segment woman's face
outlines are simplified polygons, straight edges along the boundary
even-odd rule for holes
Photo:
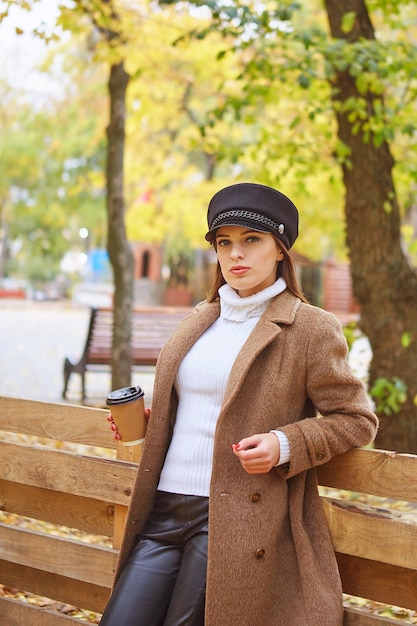
[[[272,234],[254,231],[245,227],[235,226],[223,226],[218,229],[215,238],[215,243],[218,259],[223,276],[227,283],[238,292],[239,296],[246,297],[254,294],[272,285],[276,280],[278,262],[283,259],[283,253]]]

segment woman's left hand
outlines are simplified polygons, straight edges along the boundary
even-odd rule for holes
[[[232,444],[233,453],[238,457],[245,471],[250,474],[260,474],[269,472],[278,462],[280,457],[280,444],[277,436],[273,433],[261,433],[245,438],[236,444]]]

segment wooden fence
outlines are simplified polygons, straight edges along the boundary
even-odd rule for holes
[[[106,422],[109,411],[61,404],[54,404],[0,397],[0,521],[0,584],[101,614],[109,595],[118,549],[137,464],[140,459],[141,448],[124,448],[115,442]],[[347,594],[417,610],[417,520],[413,507],[417,500],[417,456],[359,449],[352,451],[319,469],[319,478],[323,491],[323,502],[333,537],[344,588]],[[0,595],[0,623],[4,626],[67,626],[86,622],[54,610]],[[345,607],[345,626],[371,626],[400,623],[363,610]]]

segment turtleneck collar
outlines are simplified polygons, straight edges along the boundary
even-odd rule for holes
[[[250,318],[255,317],[260,317],[267,307],[271,299],[281,293],[286,289],[286,284],[283,278],[279,278],[274,284],[250,296],[241,298],[234,289],[227,284],[220,287],[219,291],[221,310],[220,316],[226,319],[237,321],[245,321]]]

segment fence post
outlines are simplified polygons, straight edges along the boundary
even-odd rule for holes
[[[127,507],[122,505],[115,505],[113,535],[113,547],[116,549],[120,549],[127,512]],[[136,463],[140,462],[142,455],[143,443],[136,446],[123,446],[120,442],[117,445],[117,459],[120,460]]]

